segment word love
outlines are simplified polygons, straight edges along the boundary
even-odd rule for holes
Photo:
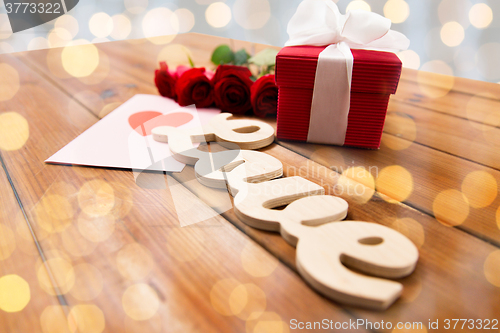
[[[243,222],[255,228],[279,232],[286,241],[297,248],[296,263],[298,271],[307,282],[320,293],[338,302],[375,309],[386,309],[401,295],[402,285],[387,278],[399,278],[412,274],[418,259],[418,250],[410,240],[401,234],[387,227],[373,223],[354,221],[339,222],[347,216],[348,203],[340,198],[324,194],[324,188],[301,177],[278,178],[283,175],[283,164],[274,157],[261,152],[249,150],[265,147],[273,142],[274,130],[269,124],[253,120],[230,119],[231,114],[223,113],[212,118],[207,127],[187,130],[182,130],[172,127],[158,127],[151,130],[156,141],[167,142],[175,158],[184,163],[193,165],[199,181],[206,186],[217,188],[228,188],[234,199],[234,211]],[[215,153],[203,152],[193,147],[193,143],[217,141],[223,146],[235,149]],[[287,205],[283,210],[272,209]]]

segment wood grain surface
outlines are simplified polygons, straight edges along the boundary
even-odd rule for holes
[[[14,129],[16,148],[4,143],[6,135],[0,135],[0,152],[6,171],[0,170],[0,226],[0,289],[3,277],[14,274],[25,280],[30,289],[29,303],[17,312],[5,312],[0,301],[0,329],[11,332],[290,332],[290,320],[347,322],[362,319],[374,322],[422,322],[430,332],[429,321],[457,318],[470,319],[500,319],[500,228],[499,165],[500,85],[404,69],[397,94],[391,98],[381,149],[376,151],[279,141],[261,150],[283,162],[285,176],[299,175],[324,187],[327,193],[340,196],[349,203],[348,219],[380,223],[403,233],[419,248],[420,258],[415,273],[401,280],[404,295],[384,313],[339,305],[318,295],[296,273],[295,250],[277,234],[250,228],[235,216],[227,191],[208,188],[196,181],[193,168],[188,165],[180,174],[142,174],[136,183],[132,171],[71,166],[46,165],[42,162],[123,102],[138,93],[157,94],[153,79],[159,60],[167,60],[170,65],[187,64],[186,51],[198,66],[214,67],[209,62],[211,52],[218,44],[229,43],[235,50],[244,47],[252,54],[267,46],[196,34],[183,34],[164,45],[145,40],[98,43],[99,64],[89,77],[72,77],[63,66],[62,49],[43,50],[0,56],[0,63],[13,67],[19,78],[18,90],[11,97],[0,91],[0,115],[14,111],[28,122],[29,133]],[[203,223],[181,228],[178,223],[183,206],[191,218],[207,217]],[[355,331],[393,331],[373,328]],[[264,120],[275,127],[273,118]],[[15,189],[22,205],[15,199]],[[31,225],[35,238],[28,231]]]

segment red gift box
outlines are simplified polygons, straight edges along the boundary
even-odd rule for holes
[[[344,145],[375,149],[379,148],[390,95],[396,92],[401,72],[402,63],[395,53],[366,50],[351,49],[354,59],[352,74],[350,105],[347,128]],[[307,141],[310,119],[311,108],[318,56],[327,46],[292,46],[283,48],[278,54],[276,60],[276,81],[279,89],[277,125],[277,138],[300,141]]]

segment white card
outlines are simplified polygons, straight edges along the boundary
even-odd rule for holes
[[[161,96],[140,94],[133,97],[84,132],[44,162],[46,163],[63,164],[70,164],[87,166],[121,168],[143,170],[181,172],[185,165],[177,161],[172,157],[167,144],[154,141],[150,132],[152,128],[159,126],[172,126],[180,128],[193,128],[207,123],[215,115],[221,112],[217,109],[197,109],[193,107],[181,107],[173,100]]]

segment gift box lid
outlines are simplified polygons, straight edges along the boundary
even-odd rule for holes
[[[395,53],[367,50],[351,49],[354,59],[354,63],[352,76],[351,91],[368,93],[389,94],[395,94],[400,77],[402,65],[401,61]],[[278,86],[282,86],[306,89],[313,89],[318,58],[319,54],[328,46],[292,46],[282,48],[276,58],[276,81]]]

